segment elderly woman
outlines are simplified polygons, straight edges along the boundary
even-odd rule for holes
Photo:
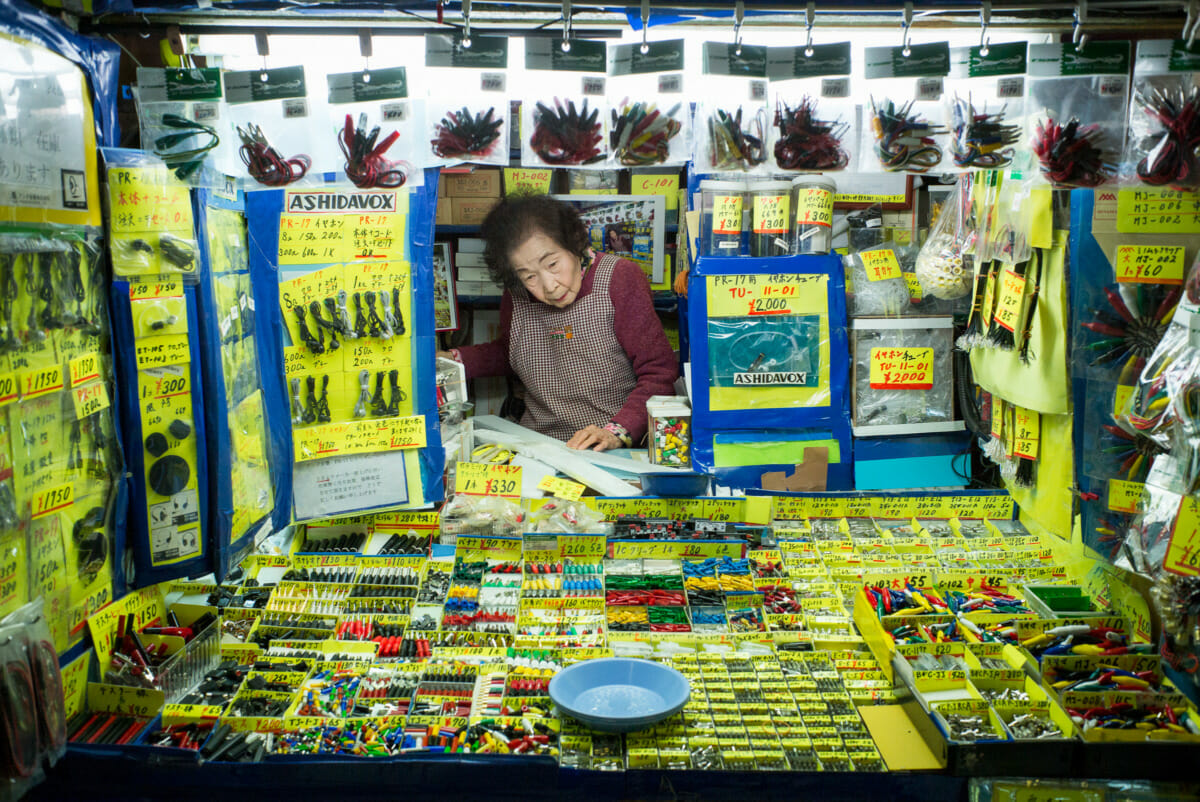
[[[500,304],[500,338],[490,343],[459,348],[445,355],[463,362],[468,378],[516,375],[527,389],[522,424],[578,449],[606,450],[640,443],[647,430],[646,400],[652,395],[671,394],[677,374],[675,357],[653,308],[648,280],[635,262],[591,250],[587,232],[574,207],[546,196],[504,198],[487,216],[480,231],[486,242],[484,257],[494,281],[506,287]]]

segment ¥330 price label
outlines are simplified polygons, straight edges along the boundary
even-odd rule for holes
[[[495,496],[516,499],[521,498],[521,468],[517,466],[459,462],[456,469],[455,492],[466,495]]]

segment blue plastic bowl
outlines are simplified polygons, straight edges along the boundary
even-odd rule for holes
[[[674,472],[641,473],[640,477],[643,490],[646,495],[669,497],[689,498],[707,494],[710,477],[705,473],[676,471]]]
[[[595,730],[618,733],[639,730],[670,717],[681,710],[690,697],[690,686],[686,678],[676,669],[646,660],[625,658],[605,658],[584,661],[568,667],[553,677],[549,685],[550,697],[560,710]]]

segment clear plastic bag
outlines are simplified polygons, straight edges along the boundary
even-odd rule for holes
[[[425,150],[419,143],[424,131],[424,122],[421,116],[422,105],[410,99],[406,68],[396,67],[327,75],[330,126],[343,156],[343,173],[358,188],[390,188],[406,185],[423,174],[413,166]]]
[[[307,179],[313,184],[326,171],[334,171],[339,167],[331,136],[324,135],[321,125],[312,125],[313,120],[323,121],[328,118],[323,95],[309,95],[304,66],[223,73],[231,126],[235,127],[240,142],[239,153],[244,172],[252,181],[248,186],[283,187]]]
[[[954,300],[970,294],[972,288],[973,262],[971,251],[975,241],[974,232],[965,225],[969,215],[970,191],[970,177],[960,177],[949,199],[943,203],[940,213],[916,259],[914,271],[923,293],[943,300]]]
[[[768,49],[768,70],[774,115],[768,143],[776,167],[780,170],[830,172],[847,169],[851,165],[858,139],[856,102],[850,97],[851,44],[847,42],[817,46],[772,48]]]
[[[425,39],[428,92],[426,103],[426,125],[433,162],[448,165],[466,163],[509,165],[510,109],[507,93],[508,40],[504,37],[476,36],[467,41],[458,35],[428,34]]]
[[[1192,327],[1200,329],[1200,320],[1196,320],[1195,307],[1182,303],[1176,308],[1170,324],[1155,349],[1138,374],[1132,390],[1114,416],[1118,424],[1129,432],[1146,436],[1165,449],[1171,447],[1171,432],[1176,423],[1180,409],[1169,391],[1167,374],[1178,369],[1186,374],[1189,370],[1189,360],[1195,358],[1196,349],[1190,344]],[[1175,378],[1176,386],[1181,380]]]
[[[865,72],[868,101],[864,113],[871,124],[863,126],[860,148],[864,155],[859,162],[860,172],[904,172],[919,173],[936,172],[943,161],[945,127],[942,101],[944,78],[949,70],[949,47],[943,42],[910,46],[908,54],[903,47],[885,47],[865,48]],[[866,153],[874,153],[874,158],[869,158]]]
[[[105,150],[109,205],[109,240],[114,275],[125,277],[178,276],[193,282],[197,274],[196,244],[193,232],[193,219],[189,190],[160,159],[150,154],[127,150]]]
[[[886,321],[854,321],[855,386],[853,423],[856,427],[913,426],[948,423],[953,420],[953,331],[946,318],[910,319],[888,325]]]
[[[1089,44],[1082,52],[1071,43],[1031,45],[1029,49],[1026,109],[1028,117],[1026,132],[1032,139],[1032,149],[1047,180],[1058,187],[1094,187],[1114,179],[1123,146],[1128,95],[1129,42],[1098,42]]]
[[[625,167],[638,167],[685,164],[693,147],[689,104],[684,94],[684,52],[683,39],[647,43],[645,54],[638,44],[613,46],[607,89],[610,109],[609,142],[612,163]]]
[[[607,55],[604,42],[577,40],[568,43],[569,49],[564,51],[561,42],[549,39],[527,39],[526,44],[524,82],[521,109],[521,160],[523,165],[537,167],[558,166],[604,168],[608,155],[606,83]]]
[[[139,68],[134,93],[137,104],[140,137],[143,149],[155,152],[175,173],[177,178],[194,183],[207,183],[209,178],[203,174],[206,166],[218,174],[235,175],[239,170],[235,144],[237,137],[229,121],[228,111],[222,97],[220,70],[215,68],[171,69]]]
[[[1200,184],[1200,161],[1196,158],[1200,140],[1200,53],[1190,52],[1182,40],[1138,41],[1133,77],[1133,100],[1129,108],[1128,135],[1121,171],[1122,180],[1156,186],[1168,185],[1177,189],[1191,189]]]
[[[1023,134],[1026,58],[1026,42],[951,49],[951,70],[944,97],[949,130],[949,155],[955,167],[972,170],[984,170],[1011,167],[1021,168],[1028,159],[1026,138]]]
[[[704,76],[705,91],[697,104],[696,117],[700,132],[695,138],[696,144],[694,160],[699,173],[735,172],[764,174],[769,172],[767,139],[770,130],[769,113],[767,108],[766,47],[742,45],[738,54],[734,44],[706,42],[704,46]]]
[[[555,499],[548,501],[530,515],[530,520],[536,532],[550,532],[599,534],[611,530],[611,524],[605,524],[603,514],[589,507],[581,501],[569,502]]]

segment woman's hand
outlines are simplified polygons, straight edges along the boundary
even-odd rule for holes
[[[574,435],[566,444],[569,448],[582,450],[589,449],[597,451],[602,451],[622,447],[622,442],[616,435],[601,427],[593,425],[577,431]]]

